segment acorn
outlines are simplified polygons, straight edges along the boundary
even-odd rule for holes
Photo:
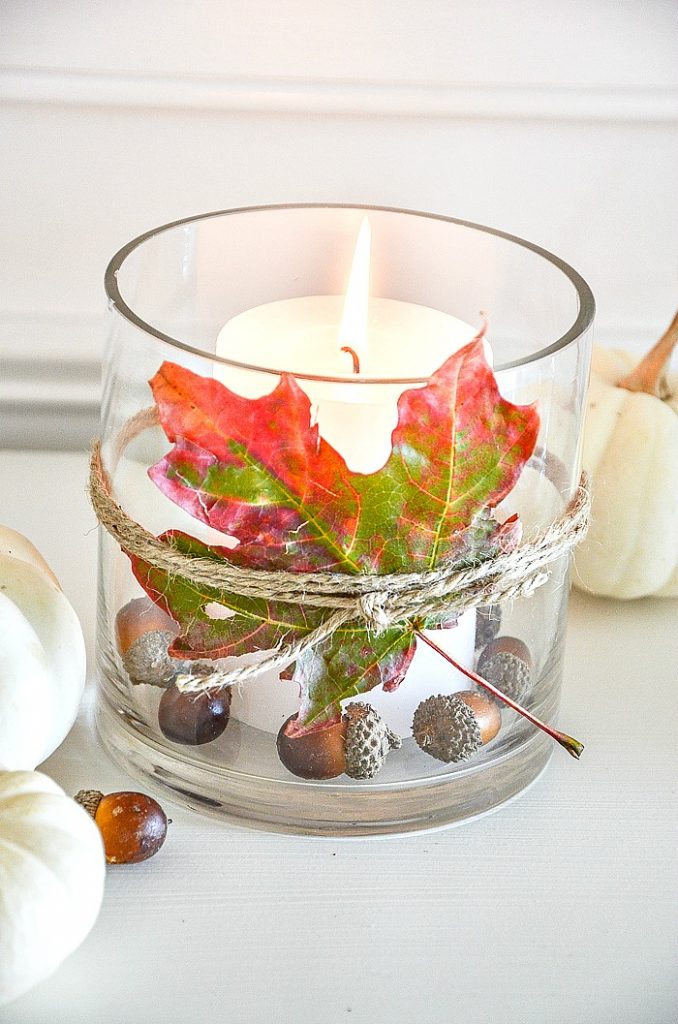
[[[381,769],[390,750],[402,747],[400,737],[390,730],[380,715],[371,705],[357,702],[347,706],[342,719],[346,725],[345,738],[345,773],[350,777],[356,779],[369,779],[374,777]]]
[[[151,857],[163,846],[167,833],[168,820],[160,805],[152,798],[143,793],[124,791],[106,795],[96,790],[80,790],[74,798],[93,818],[102,836],[106,861],[110,863],[138,863]]]
[[[158,709],[158,724],[164,736],[175,743],[190,745],[200,745],[211,742],[219,737],[225,730],[230,718],[231,692],[230,687],[222,687],[194,692],[181,692],[174,683],[167,687],[161,698]]]
[[[337,777],[345,771],[346,762],[345,751],[345,741],[346,723],[341,719],[337,722],[319,728],[311,732],[298,736],[290,735],[289,730],[298,717],[295,713],[284,723],[277,736],[277,751],[282,764],[293,774],[301,778],[312,780],[325,780]]]
[[[489,605],[476,608],[475,647],[476,651],[484,647],[494,639],[499,633],[501,626],[502,616],[501,607],[498,605]]]
[[[179,632],[179,627],[165,612],[146,597],[130,600],[116,615],[116,631],[117,645],[126,671],[132,683],[153,685],[164,688],[169,684],[183,663],[169,657],[168,647]]]
[[[423,701],[415,710],[412,729],[415,740],[421,749],[435,758],[446,763],[468,760],[482,746],[490,742],[497,734],[501,726],[501,714],[495,702],[474,691],[462,691],[455,694],[432,696]]]
[[[486,645],[480,654],[477,665],[477,673],[515,702],[522,703],[531,686],[533,662],[529,648],[522,640],[511,636],[499,636]]]

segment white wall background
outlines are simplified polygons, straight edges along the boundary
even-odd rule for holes
[[[376,0],[201,0],[4,0],[0,5],[0,225],[0,445],[81,445],[95,432],[103,308],[102,274],[109,257],[125,241],[151,226],[200,211],[253,203],[300,201],[364,202],[426,209],[504,228],[539,243],[568,260],[588,279],[598,299],[598,337],[641,348],[663,329],[678,302],[678,4],[673,0]]]

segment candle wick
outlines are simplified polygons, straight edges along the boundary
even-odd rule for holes
[[[355,374],[360,374],[361,370],[359,357],[357,353],[354,349],[349,346],[342,346],[340,351],[350,354],[352,361],[352,372]]]

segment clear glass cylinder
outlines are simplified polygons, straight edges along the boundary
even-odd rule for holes
[[[375,472],[388,456],[400,393],[424,385],[452,348],[470,340],[486,312],[497,381],[503,397],[519,405],[537,402],[541,424],[534,454],[498,510],[501,520],[518,513],[526,540],[563,512],[579,481],[581,428],[588,375],[594,304],[589,287],[572,268],[540,248],[498,231],[440,216],[381,208],[299,205],[225,211],[191,218],[153,230],[129,243],[113,258],[105,276],[110,313],[102,408],[102,453],[116,500],[130,516],[156,536],[173,529],[226,548],[234,542],[161,492],[148,474],[172,446],[154,416],[150,381],[166,361],[251,399],[270,393],[286,371],[308,395],[321,432],[357,473]],[[502,709],[500,732],[465,761],[447,764],[422,751],[411,734],[412,709],[429,695],[473,689],[469,681],[421,643],[405,679],[393,694],[375,689],[363,696],[404,739],[372,779],[303,779],[289,772],[278,756],[276,733],[298,706],[298,685],[270,672],[231,689],[221,725],[190,737],[159,726],[159,709],[178,672],[207,671],[204,658],[196,668],[166,652],[176,628],[162,619],[135,577],[129,559],[102,528],[100,540],[98,632],[99,695],[97,725],[106,748],[132,773],[148,777],[183,803],[255,827],[288,832],[336,835],[388,834],[435,828],[472,818],[500,806],[528,786],[546,766],[554,742],[511,709]],[[531,596],[460,616],[456,629],[435,631],[436,640],[469,669],[477,669],[496,631],[530,668],[519,695],[531,712],[554,726],[559,707],[570,561],[566,555],[550,565],[548,582]],[[358,375],[350,353],[341,353],[339,325],[356,237],[367,214],[372,235],[369,328]],[[299,340],[299,327],[307,313],[315,326]],[[254,641],[249,660],[262,657]]]

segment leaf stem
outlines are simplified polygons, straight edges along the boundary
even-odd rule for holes
[[[570,736],[552,728],[543,722],[526,709],[504,694],[493,685],[473,671],[459,663],[439,646],[419,628],[415,628],[414,632],[421,640],[434,650],[459,671],[477,684],[491,693],[500,701],[525,718],[552,738],[564,748],[573,757],[578,760],[584,748],[582,743]]]

